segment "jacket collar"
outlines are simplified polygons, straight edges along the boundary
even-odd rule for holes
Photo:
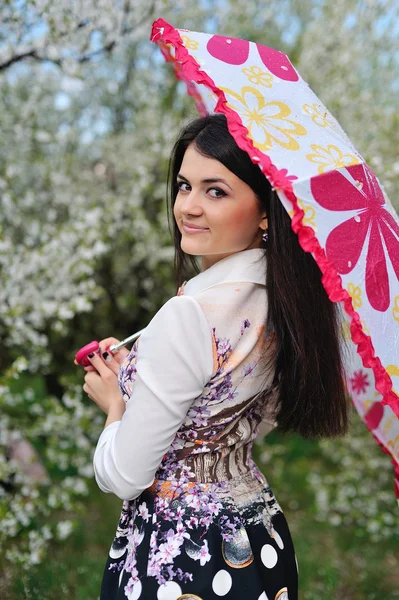
[[[266,264],[265,251],[260,248],[255,248],[235,253],[219,261],[204,271],[189,280],[184,286],[184,295],[192,295],[209,288],[223,283],[234,282],[248,282],[266,286]]]

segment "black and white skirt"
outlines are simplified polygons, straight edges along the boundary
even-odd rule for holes
[[[116,535],[111,547],[104,572],[100,600],[298,600],[297,564],[293,544],[285,517],[267,482],[260,480],[258,473],[249,473],[243,477],[223,482],[207,483],[157,480],[134,501],[124,501]]]

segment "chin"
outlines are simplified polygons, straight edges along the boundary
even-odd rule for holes
[[[186,253],[186,254],[195,255],[199,255],[202,253],[201,246],[200,244],[196,244],[192,242],[189,239],[188,241],[183,238],[182,238],[180,246],[181,246],[182,251]]]

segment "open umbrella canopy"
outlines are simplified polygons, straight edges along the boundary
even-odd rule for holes
[[[396,473],[396,492],[399,496],[399,220],[379,181],[338,123],[300,76],[286,55],[272,48],[240,39],[176,29],[161,18],[153,24],[151,39],[160,46],[166,60],[173,63],[177,77],[187,84],[188,93],[194,98],[200,114],[223,113],[227,119],[229,130],[238,144],[263,171],[292,219],[292,226],[303,249],[313,255],[323,274],[323,284],[332,302],[340,302],[344,308],[344,335],[353,341],[351,355],[347,360],[347,383],[356,409],[385,451],[391,454]]]

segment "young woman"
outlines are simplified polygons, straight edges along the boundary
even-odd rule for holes
[[[178,286],[188,265],[196,268],[195,257],[200,257],[201,271],[178,289],[178,294],[163,305],[129,352],[92,356],[83,388],[108,416],[94,455],[95,476],[100,489],[124,499],[120,520],[104,572],[100,600],[209,600],[222,598],[241,600],[297,600],[298,594],[296,557],[285,517],[263,474],[251,459],[251,447],[262,423],[309,437],[328,437],[345,433],[348,423],[348,407],[344,387],[339,335],[339,318],[321,283],[321,274],[313,258],[301,250],[285,210],[261,171],[236,144],[222,115],[212,115],[192,121],[179,136],[171,158],[170,183]],[[110,338],[102,341],[102,348],[117,340]]]

